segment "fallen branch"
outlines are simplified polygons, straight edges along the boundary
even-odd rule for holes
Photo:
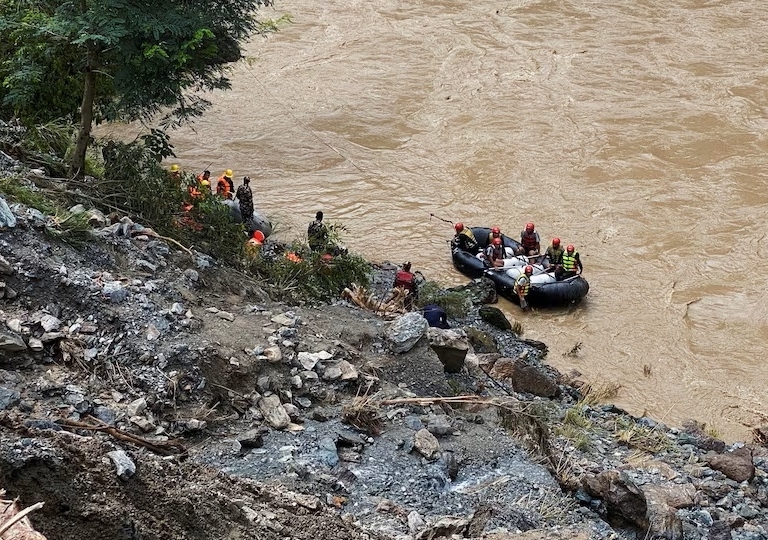
[[[159,239],[172,243],[188,254],[192,257],[194,257],[192,251],[173,238],[165,236],[159,234],[153,230],[145,229],[139,233],[142,234]]]
[[[34,530],[27,516],[31,513],[42,508],[45,502],[39,502],[20,511],[16,501],[1,500],[0,504],[4,504],[9,505],[10,511],[10,518],[4,523],[0,523],[0,538],[4,533],[9,532],[10,536],[6,536],[10,540],[46,540],[43,535]],[[16,529],[11,531],[12,527]]]
[[[472,395],[462,395],[464,396],[442,397],[431,397],[403,398],[379,401],[379,405],[389,405],[412,404],[422,406],[426,406],[443,403],[448,404],[464,404],[487,405],[499,407],[507,407],[521,404],[519,400],[512,398],[484,398],[480,396]]]
[[[88,418],[100,423],[96,425],[64,419],[55,422],[62,427],[69,429],[82,429],[106,433],[119,440],[137,445],[148,449],[153,452],[163,456],[182,455],[186,454],[186,448],[178,442],[153,442],[143,438],[121,430],[103,423],[97,419],[89,416]]]

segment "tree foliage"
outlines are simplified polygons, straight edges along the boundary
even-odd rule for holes
[[[0,4],[0,50],[3,60],[0,69],[2,106],[28,122],[46,121],[64,116],[78,119],[81,126],[71,168],[81,172],[92,125],[105,120],[148,121],[161,113],[164,126],[180,123],[201,115],[210,103],[199,94],[203,91],[229,88],[226,70],[228,64],[241,58],[241,46],[248,37],[261,29],[255,15],[263,0],[7,0]]]

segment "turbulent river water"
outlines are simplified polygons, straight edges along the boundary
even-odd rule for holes
[[[471,225],[496,225],[516,237],[525,221],[534,221],[545,243],[555,235],[578,247],[591,288],[587,300],[573,309],[522,313],[510,303],[501,306],[523,324],[526,337],[543,340],[550,346],[548,361],[563,371],[578,370],[587,381],[621,383],[617,403],[635,414],[645,413],[672,425],[694,417],[729,439],[748,439],[752,426],[768,423],[766,347],[768,343],[766,211],[768,207],[768,32],[768,3],[751,0],[637,0],[633,2],[528,0],[469,2],[454,0],[336,1],[284,0],[260,14],[266,19],[290,13],[293,21],[271,36],[254,38],[247,48],[248,59],[233,68],[231,91],[210,95],[214,105],[202,120],[173,134],[179,164],[195,173],[208,166],[216,176],[227,168],[252,177],[257,209],[279,222],[284,236],[301,235],[317,210],[349,229],[344,243],[373,260],[410,261],[430,278],[454,285],[467,281],[452,268],[446,242],[454,231],[429,213]]]

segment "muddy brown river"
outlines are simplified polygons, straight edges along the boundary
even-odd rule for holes
[[[562,371],[579,370],[588,381],[621,383],[617,403],[635,414],[647,414],[673,425],[693,416],[729,440],[749,438],[751,427],[768,423],[766,347],[768,343],[766,212],[768,208],[768,32],[768,3],[751,0],[523,1],[338,1],[282,0],[261,14],[272,19],[289,12],[294,20],[276,34],[250,42],[247,61],[233,68],[232,91],[212,94],[212,110],[192,127],[172,134],[180,165],[196,172],[208,166],[216,176],[230,167],[238,178],[252,176],[257,208],[278,222],[283,238],[303,234],[317,209],[349,229],[344,243],[374,260],[410,261],[430,278],[452,285],[467,281],[452,268],[447,243],[453,229],[430,214],[472,225],[496,225],[516,237],[525,221],[534,221],[545,242],[556,236],[578,247],[592,289],[583,304],[570,309],[522,313],[510,303],[501,306],[524,326],[525,337],[543,340],[550,346],[549,361]]]

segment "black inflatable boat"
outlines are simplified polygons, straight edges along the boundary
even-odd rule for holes
[[[520,243],[502,234],[503,245],[507,254],[504,260],[505,264],[503,268],[489,268],[484,260],[473,254],[458,248],[452,248],[452,259],[455,268],[468,277],[475,279],[485,275],[495,283],[498,294],[515,303],[519,303],[519,299],[514,291],[515,281],[529,262],[528,258],[514,255],[515,251],[520,247]],[[531,280],[531,288],[528,295],[528,304],[534,307],[557,307],[579,302],[588,293],[589,284],[582,276],[575,276],[558,282],[552,272],[543,272],[546,265],[541,261],[532,259],[534,271]],[[473,227],[471,229],[480,246],[486,248],[491,231],[491,228]]]

